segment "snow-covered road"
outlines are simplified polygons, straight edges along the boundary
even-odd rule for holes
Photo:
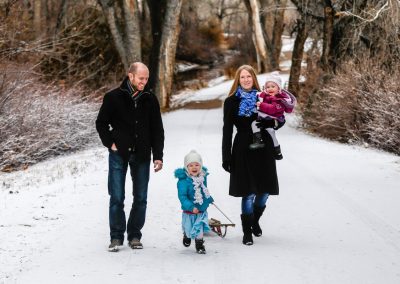
[[[205,110],[180,110],[163,115],[166,134],[164,170],[151,176],[147,216],[142,239],[145,249],[133,251],[125,245],[119,253],[107,253],[108,235],[107,150],[101,147],[38,164],[23,172],[0,175],[0,283],[253,283],[400,283],[400,206],[400,157],[374,150],[339,144],[307,135],[290,126],[294,121],[293,117],[278,134],[284,157],[278,164],[281,195],[269,199],[265,216],[260,220],[264,234],[251,248],[241,244],[240,199],[228,196],[228,174],[221,169],[222,109]],[[197,255],[193,247],[185,248],[181,245],[180,210],[173,170],[183,165],[183,155],[195,148],[203,155],[204,164],[210,169],[209,188],[218,205],[238,226],[229,229],[225,239],[210,234],[206,238],[207,255]],[[215,208],[210,207],[209,216],[225,220]],[[126,206],[128,212],[132,201],[128,189]]]

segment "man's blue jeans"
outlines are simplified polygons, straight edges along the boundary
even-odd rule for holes
[[[257,194],[259,195],[254,194],[251,194],[245,197],[242,197],[241,208],[242,206],[242,214],[251,214],[254,212],[254,208],[255,206],[260,208],[265,206],[266,203],[269,196],[268,192],[263,194]]]
[[[136,153],[131,153],[128,161],[124,161],[120,155],[116,152],[109,150],[109,164],[108,187],[108,191],[110,196],[109,213],[110,235],[111,239],[120,239],[123,243],[125,230],[127,231],[128,242],[134,238],[141,239],[141,230],[144,226],[147,203],[147,197],[150,166],[150,161],[138,161]],[[127,225],[124,210],[125,188],[125,182],[128,165],[129,164],[133,187],[132,193],[134,198]]]

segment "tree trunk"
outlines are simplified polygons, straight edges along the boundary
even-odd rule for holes
[[[152,20],[150,9],[148,3],[149,1],[139,1],[140,5],[139,9],[140,13],[140,22],[141,38],[142,62],[148,66],[150,70],[150,76],[149,80],[150,80],[152,72],[151,73],[152,68],[149,64],[150,62],[151,54],[154,44],[153,45]]]
[[[297,34],[294,45],[292,55],[292,63],[290,71],[289,84],[289,91],[295,95],[299,94],[300,85],[299,87],[299,82],[301,71],[301,64],[303,56],[304,46],[306,40],[308,35],[308,28],[305,22],[299,19],[297,23]]]
[[[284,14],[285,10],[280,8],[286,6],[287,0],[260,0],[261,17],[261,21],[266,43],[268,53],[270,58],[271,66],[271,70],[279,70],[279,63],[280,55],[282,47],[282,36],[284,28]]]
[[[46,35],[49,35],[51,30],[51,17],[50,13],[51,13],[49,6],[51,5],[48,0],[42,0],[42,4],[44,8],[43,9],[43,18],[45,22],[44,25],[46,28]]]
[[[62,26],[66,13],[68,6],[68,1],[66,0],[62,0],[60,6],[59,11],[57,17],[56,25],[55,30],[55,36],[57,37],[58,34]]]
[[[271,61],[272,69],[277,70],[279,70],[279,63],[280,55],[282,48],[282,36],[284,29],[284,16],[285,10],[283,9],[276,9],[274,13],[274,23],[273,27],[271,47],[272,47],[271,52]],[[286,5],[287,0],[278,0],[278,7],[276,8],[281,8]]]
[[[42,17],[41,13],[42,7],[42,0],[34,0],[33,7],[33,24],[35,32],[37,38],[41,36],[41,31],[42,33],[41,27],[41,23]]]
[[[324,19],[323,40],[323,49],[320,62],[321,62],[321,66],[324,71],[328,71],[331,70],[330,63],[330,57],[332,41],[334,22],[334,11],[332,7],[331,2],[328,0],[325,1],[326,5],[324,9],[325,21]]]
[[[257,55],[258,65],[258,72],[260,73],[268,71],[271,71],[271,65],[269,56],[267,51],[267,47],[260,20],[260,14],[259,5],[257,0],[244,0],[251,20],[251,24],[253,36],[253,40]]]
[[[98,2],[102,8],[104,14],[114,41],[115,46],[120,56],[120,58],[126,70],[129,68],[130,64],[137,61],[141,61],[141,36],[139,18],[140,17],[137,0],[126,0],[114,1],[110,4],[108,0],[98,0]]]
[[[147,1],[150,12],[151,23],[152,39],[152,47],[150,55],[149,65],[150,73],[150,79],[149,77],[148,87],[155,92],[157,81],[158,83],[158,64],[161,44],[161,40],[163,24],[166,9],[167,3],[166,5],[166,0],[149,0]]]
[[[158,97],[162,108],[168,108],[169,98],[171,94],[172,84],[174,72],[176,48],[180,30],[179,19],[183,0],[169,0],[167,4],[163,25],[161,40],[157,73],[158,83],[156,86],[156,94]]]

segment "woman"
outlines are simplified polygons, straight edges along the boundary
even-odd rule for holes
[[[226,171],[230,173],[230,178],[229,195],[237,197],[242,197],[241,208],[242,212],[241,217],[243,232],[243,244],[248,245],[253,245],[252,233],[258,237],[262,235],[262,231],[259,225],[259,220],[265,209],[267,200],[270,195],[278,195],[279,191],[273,142],[270,135],[266,135],[265,130],[262,133],[262,137],[265,143],[265,147],[260,149],[250,150],[249,146],[253,141],[251,123],[257,119],[257,112],[256,105],[257,97],[256,93],[260,88],[253,68],[248,65],[242,65],[236,72],[233,84],[228,96],[225,100],[224,105],[224,118],[222,147],[223,167]],[[272,120],[263,122],[262,128],[274,127]],[[233,126],[235,126],[237,131],[232,146]]]

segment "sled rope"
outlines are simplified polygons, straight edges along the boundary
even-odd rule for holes
[[[221,210],[215,203],[212,203],[212,206],[213,204],[216,208],[217,210],[218,208],[218,212],[219,211],[232,223],[230,224],[235,224],[228,218],[230,217],[226,217],[228,216],[222,211]]]

